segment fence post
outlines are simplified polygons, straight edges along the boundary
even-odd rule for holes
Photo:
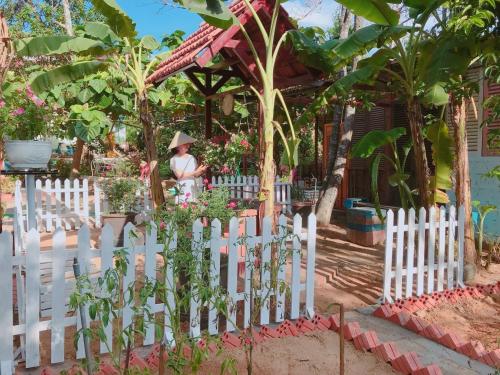
[[[65,328],[64,321],[66,313],[65,278],[65,262],[66,258],[65,253],[66,235],[64,230],[58,226],[53,236],[53,247],[54,245],[52,260],[52,296],[51,337],[51,363],[55,363],[64,362],[64,348]]]
[[[130,222],[125,225],[123,232],[123,239],[124,247],[127,253],[127,262],[128,262],[126,274],[124,275],[123,282],[123,287],[125,291],[134,283],[135,279],[135,252],[133,240],[135,237],[131,232],[135,231],[135,226]],[[127,303],[123,308],[123,312],[122,329],[124,330],[129,327],[133,325],[133,311],[131,306]],[[125,301],[127,301],[129,296],[125,294]],[[134,301],[130,302],[134,304]]]
[[[89,229],[87,225],[83,225],[78,232],[78,261],[82,275],[90,273],[90,233]],[[80,335],[77,345],[77,359],[85,358],[85,347],[83,337],[83,335]],[[80,330],[82,327],[81,323],[80,310],[78,310],[77,313],[77,330]],[[87,322],[90,322],[90,319],[88,311],[88,306],[84,306],[82,310],[85,312]]]
[[[228,307],[229,311],[228,312],[229,318],[227,322],[227,330],[231,332],[236,329],[237,305],[237,284],[238,272],[237,268],[238,254],[238,237],[239,223],[237,217],[232,217],[229,223],[228,250],[228,264],[227,289],[229,300]]]
[[[314,289],[315,267],[316,236],[316,216],[312,212],[308,217],[307,240],[307,258],[306,281],[306,312],[311,319],[314,315]]]
[[[278,227],[279,245],[277,261],[278,261],[277,280],[276,289],[275,291],[276,299],[275,318],[276,322],[280,322],[284,320],[285,310],[285,288],[282,288],[282,283],[285,283],[286,277],[285,270],[286,272],[287,254],[287,220],[285,215],[280,215],[278,222]]]
[[[428,245],[428,257],[427,264],[428,268],[427,277],[427,293],[430,294],[434,291],[434,285],[435,263],[435,244],[436,228],[435,209],[432,205],[429,210],[429,222]]]
[[[45,180],[45,198],[46,200],[45,209],[46,231],[51,233],[53,224],[52,220],[52,182],[50,179],[46,179],[48,180]],[[42,226],[40,223],[40,231]]]
[[[426,211],[424,207],[419,208],[418,236],[418,244],[417,267],[417,296],[423,295],[424,291],[424,282],[425,250],[425,237],[426,215]]]
[[[210,259],[211,259],[210,270],[210,285],[212,292],[218,288],[220,284],[220,258],[221,236],[221,225],[220,220],[216,219],[211,222],[210,249],[211,254]],[[209,303],[208,322],[208,328],[209,334],[214,335],[218,334],[218,312],[212,299]]]
[[[300,283],[301,259],[301,241],[302,219],[301,215],[297,213],[294,217],[293,224],[292,254],[292,271],[291,294],[291,312],[290,319],[296,319],[299,317],[300,299],[300,294],[301,290]]]
[[[35,196],[36,216],[39,223],[38,229],[41,233],[42,230],[43,225],[44,227],[43,220],[46,219],[46,218],[43,212],[43,195],[42,182],[39,178],[35,182]],[[28,231],[28,225],[26,225],[26,229],[24,230]],[[26,212],[26,223],[27,221],[27,214]],[[22,200],[22,196],[20,196],[21,198]]]
[[[457,284],[462,287],[464,286],[463,276],[464,262],[464,243],[465,245],[464,237],[465,215],[465,211],[463,206],[460,206],[458,212],[459,212],[458,219],[457,238],[458,236],[458,261],[457,280]]]
[[[252,277],[255,267],[256,226],[256,217],[247,217],[245,220],[245,225],[246,241],[244,245],[245,247],[245,288],[244,311],[244,328],[250,327],[252,310],[251,307],[253,306],[255,299],[255,295],[252,290],[253,286],[253,282]]]
[[[386,220],[386,233],[385,237],[386,239],[385,248],[384,271],[384,280],[383,297],[384,301],[392,302],[391,291],[392,270],[392,266],[393,238],[394,230],[393,226],[394,218],[394,214],[392,210],[388,210]]]
[[[0,264],[0,324],[2,328],[2,334],[0,334],[0,371],[2,375],[13,373],[13,310],[13,276],[12,237],[9,231],[3,231],[0,235],[0,253],[3,255]],[[18,301],[18,310],[24,309],[24,301]],[[19,284],[16,288],[20,288]]]
[[[61,181],[57,178],[54,183],[55,196],[56,204],[56,214],[55,223],[56,229],[62,227],[62,223],[61,216],[62,215],[61,208]]]
[[[80,187],[79,180],[80,179],[76,178],[73,180],[74,190],[74,202],[75,222],[75,229],[79,229],[81,224],[81,219],[80,212],[81,214],[80,197]]]
[[[36,229],[33,228],[28,232],[27,239],[26,274],[26,363],[26,368],[34,367],[38,367],[40,362],[39,341],[39,323],[40,301],[40,236]]]
[[[408,246],[407,263],[406,286],[406,290],[405,297],[407,298],[412,296],[413,290],[414,262],[414,258],[415,236],[415,212],[414,208],[410,208],[408,215]]]
[[[107,271],[113,268],[114,233],[111,224],[107,223],[103,228],[101,234],[101,277],[104,277]],[[109,351],[108,347],[112,349],[113,337],[113,315],[109,313],[109,321],[108,325],[104,328],[105,338],[106,342],[100,342],[100,350],[101,354],[108,353]]]
[[[97,182],[94,182],[94,201],[95,221],[95,226],[98,228],[102,227],[101,226],[101,191]]]
[[[64,192],[65,210],[64,210],[66,218],[65,223],[66,230],[71,230],[71,226],[69,218],[69,216],[71,212],[71,184],[69,179],[64,180]]]
[[[83,208],[83,212],[82,216],[83,218],[83,222],[88,225],[89,225],[89,196],[88,179],[84,177],[82,184],[82,192]]]
[[[171,318],[171,312],[175,310],[175,300],[176,286],[173,271],[173,259],[171,256],[167,256],[166,273],[166,279],[165,281],[167,293],[166,300],[166,305],[164,309],[165,315],[165,321],[168,322]],[[168,245],[168,249],[163,249],[164,252],[171,253],[175,252],[177,248],[177,231],[176,233],[170,224],[166,227],[166,240]],[[165,323],[164,331],[164,335],[166,343],[171,346],[175,345],[175,341],[173,336],[172,327]]]
[[[204,248],[203,230],[203,226],[200,219],[198,219],[193,223],[192,230],[192,252],[195,268],[194,277],[201,277]],[[192,278],[191,283],[190,317],[190,333],[191,337],[196,338],[200,337],[201,333],[200,326],[201,315],[200,313],[201,307],[200,296],[200,292],[196,286],[199,281],[197,281]]]
[[[444,283],[444,278],[445,256],[445,247],[446,225],[446,212],[444,208],[445,207],[441,207],[439,213],[440,211],[439,224],[439,231],[438,254],[438,260],[437,283],[437,291],[443,291]]]
[[[454,286],[454,280],[455,258],[455,237],[456,215],[456,211],[455,206],[451,205],[449,209],[448,234],[448,242],[447,265],[447,289],[452,289]]]
[[[396,261],[395,284],[395,295],[397,299],[402,298],[403,261],[404,239],[405,212],[401,207],[398,211],[397,226],[397,234]]]

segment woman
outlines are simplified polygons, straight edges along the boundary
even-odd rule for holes
[[[207,167],[203,165],[198,166],[195,158],[188,153],[190,145],[196,141],[195,139],[179,131],[175,135],[169,146],[169,149],[174,149],[175,155],[170,160],[170,167],[176,177],[179,191],[178,195],[176,197],[176,203],[181,203],[195,200],[197,193],[197,187],[196,178],[202,175],[206,171]]]

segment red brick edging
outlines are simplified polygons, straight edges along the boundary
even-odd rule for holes
[[[500,349],[496,349],[488,352],[480,341],[474,340],[468,342],[464,340],[458,335],[453,332],[446,331],[443,327],[430,323],[425,320],[414,315],[414,312],[422,310],[428,310],[444,302],[455,303],[465,298],[483,298],[488,295],[496,294],[500,294],[500,281],[494,284],[483,285],[439,292],[435,292],[429,295],[424,295],[397,300],[392,304],[382,303],[373,313],[374,316],[388,320],[449,348],[473,359],[478,360],[492,367],[500,368]]]
[[[394,342],[380,342],[375,331],[362,331],[358,322],[351,321],[344,324],[344,338],[348,341],[353,341],[354,346],[359,350],[372,353],[383,362],[390,363],[395,370],[403,374],[420,375],[441,375],[442,373],[439,367],[434,364],[427,366],[422,365],[417,354],[413,352],[405,353],[400,353]],[[333,330],[338,333],[340,328],[339,314],[329,316],[315,315],[311,320],[300,318],[294,322],[286,320],[276,328],[261,326],[259,330],[254,328],[251,334],[256,345],[266,340],[277,339],[292,336],[300,336],[309,332]],[[153,371],[157,371],[159,364],[159,345],[155,344],[145,358],[140,357],[136,352],[131,352],[130,365],[142,370],[148,368]],[[225,332],[220,336],[222,347],[226,349],[242,348],[244,341],[248,344],[249,335],[243,333],[238,336],[233,333]],[[102,361],[95,375],[118,375],[118,371],[110,364]],[[85,373],[77,364],[67,371],[67,375],[85,375]],[[49,367],[45,367],[40,375],[56,375],[55,371]],[[192,356],[192,348],[185,346],[182,354],[187,358]],[[219,349],[215,343],[209,343],[208,349],[213,354]],[[202,338],[196,345],[205,348],[207,344]]]

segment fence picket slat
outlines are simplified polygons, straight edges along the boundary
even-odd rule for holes
[[[271,258],[272,236],[271,232],[272,222],[271,217],[266,217],[263,219],[262,232],[262,241],[261,278],[260,301],[261,312],[260,317],[260,325],[269,324],[270,299],[271,285],[271,279],[270,275],[271,267]]]
[[[413,289],[414,262],[415,233],[415,209],[411,208],[408,214],[408,232],[407,263],[406,288],[405,298],[412,297]]]
[[[432,205],[429,210],[429,222],[428,245],[428,258],[427,263],[428,267],[427,278],[427,293],[429,294],[433,292],[434,290],[435,262],[435,244],[436,228],[435,209]]]
[[[26,368],[38,367],[40,362],[40,355],[39,346],[40,342],[39,331],[40,292],[40,236],[36,229],[32,228],[28,233],[27,238],[26,277],[26,305],[30,307],[26,309],[26,344],[25,348],[26,360]]]
[[[396,266],[395,289],[395,295],[397,299],[402,298],[402,282],[403,276],[404,240],[405,210],[401,208],[398,210],[397,227],[397,231],[396,254]]]
[[[316,217],[313,212],[308,217],[307,240],[307,258],[306,281],[306,311],[310,319],[314,316],[314,291],[315,265],[316,233]]]
[[[60,226],[54,233],[53,240],[54,247],[52,261],[52,288],[51,342],[51,363],[58,363],[64,361],[64,343],[65,333],[64,320],[66,312],[65,283],[65,255],[66,233]]]
[[[448,239],[447,267],[447,289],[451,289],[454,288],[454,281],[455,259],[455,237],[456,215],[456,210],[454,206],[450,206],[449,210]]]
[[[245,283],[244,328],[249,327],[252,317],[255,298],[253,284],[253,276],[255,268],[256,224],[256,217],[247,217],[245,221],[245,226],[246,240],[245,245],[246,249],[245,254]]]
[[[98,183],[94,182],[94,208],[95,224],[96,228],[100,228],[101,226],[101,191],[99,186]]]
[[[441,207],[439,214],[439,227],[438,250],[438,260],[437,283],[437,291],[443,291],[444,278],[445,258],[445,250],[446,242],[445,244],[446,229],[445,225],[446,221],[446,212],[444,207]]]
[[[150,230],[146,231],[145,250],[145,267],[144,265],[145,278],[150,282],[155,283],[156,279],[156,253],[155,248],[157,241],[157,229],[156,224],[152,223]],[[155,327],[153,323],[146,320],[147,316],[144,316],[146,324],[146,332],[144,340],[144,345],[150,345],[154,344],[155,338]],[[152,296],[147,299],[147,304],[150,309],[154,308],[155,302],[155,298],[156,297]]]
[[[463,278],[464,258],[464,247],[465,243],[464,238],[465,214],[464,206],[461,206],[458,211],[458,226],[457,230],[458,246],[458,256],[457,279],[457,285],[463,288],[464,284]]]
[[[170,320],[171,312],[175,312],[176,305],[174,292],[177,293],[175,280],[173,272],[173,260],[172,256],[167,256],[166,273],[165,278],[166,294],[164,310],[166,322]],[[166,229],[165,241],[167,241],[168,247],[167,254],[173,254],[177,248],[177,234],[169,223]],[[175,344],[172,328],[169,324],[166,324],[164,328],[164,336],[168,346],[173,347]]]
[[[275,319],[276,322],[280,322],[284,320],[285,312],[285,288],[283,288],[283,283],[285,283],[286,271],[287,254],[286,241],[285,241],[287,233],[287,219],[285,215],[280,215],[278,222],[279,247],[277,260],[278,264],[276,289],[276,296]]]
[[[424,291],[424,276],[425,254],[425,232],[426,214],[426,210],[422,206],[419,210],[418,236],[418,244],[417,267],[417,296],[423,295]]]
[[[210,259],[211,259],[210,270],[210,286],[213,293],[220,285],[220,264],[221,230],[221,224],[218,219],[214,219],[211,223],[210,250],[211,254]],[[208,328],[209,334],[214,335],[218,334],[218,312],[215,306],[213,296],[209,303],[208,322]]]
[[[300,299],[300,286],[301,256],[301,241],[302,219],[301,215],[297,213],[294,217],[293,222],[292,254],[292,268],[291,291],[291,308],[290,319],[296,319],[299,317]]]
[[[83,225],[78,232],[78,261],[80,268],[81,275],[90,274],[91,270],[90,263],[90,231],[88,225]],[[83,335],[80,335],[77,345],[77,359],[85,358],[85,352],[84,348]],[[80,311],[77,311],[77,329],[79,330],[82,328],[81,323]],[[84,306],[83,310],[87,320],[88,324],[90,324],[90,319],[88,311],[88,306]]]
[[[43,207],[42,182],[39,178],[35,182],[35,200],[36,214],[38,225],[38,231],[42,231],[44,227],[46,227],[43,221],[44,221]],[[27,224],[25,229],[26,231],[28,227]],[[22,197],[20,194],[20,198],[22,202]],[[22,203],[21,205],[21,212],[22,210]],[[26,215],[26,222],[27,220],[27,213]],[[23,220],[24,222],[24,217]]]
[[[84,177],[82,184],[82,197],[83,203],[82,218],[84,223],[88,225],[89,225],[89,194],[88,179]]]
[[[391,282],[392,278],[391,276],[392,270],[393,248],[394,222],[394,214],[392,210],[387,210],[386,225],[386,236],[385,250],[384,273],[384,286],[383,297],[384,301],[392,302],[391,291]]]
[[[49,178],[45,182],[45,200],[46,198],[45,204],[46,212],[45,210],[46,222],[46,231],[51,233],[53,225],[52,218],[52,187],[51,189],[52,182]]]
[[[135,226],[130,222],[125,225],[123,232],[123,239],[124,247],[127,252],[127,258],[128,262],[127,269],[126,273],[123,279],[123,288],[128,289],[134,283],[135,279],[135,262],[134,239],[134,234],[131,233],[135,230]],[[123,309],[123,313],[122,330],[130,329],[133,324],[133,315],[132,306],[126,303]],[[125,295],[125,300],[128,301],[128,291]],[[130,303],[134,303],[133,301]]]
[[[61,204],[61,181],[57,178],[54,182],[54,186],[55,194],[56,212],[55,223],[56,229],[62,227],[62,222],[61,215],[62,217]]]
[[[105,277],[106,271],[113,269],[113,256],[114,246],[113,248],[114,235],[112,226],[108,223],[102,228],[101,237],[101,277]],[[109,313],[109,321],[108,325],[104,328],[105,338],[106,336],[105,342],[100,342],[100,353],[103,354],[108,353],[112,345],[113,340],[112,336],[113,334],[112,330],[113,324],[113,315]]]
[[[65,179],[64,184],[64,198],[65,206],[64,213],[66,217],[65,220],[65,227],[67,231],[71,230],[71,223],[69,217],[69,216],[71,212],[71,183],[69,179]]]
[[[80,195],[80,186],[79,179],[74,179],[73,183],[74,185],[74,193],[73,197],[74,201],[75,224],[75,229],[79,229],[81,224],[81,216]]]
[[[200,337],[201,333],[200,325],[201,305],[199,291],[196,286],[202,281],[200,280],[196,280],[197,277],[201,277],[203,256],[204,250],[203,227],[200,218],[193,223],[192,230],[192,251],[195,271],[191,281],[190,319],[190,333],[191,337],[196,338]]]
[[[229,301],[228,305],[229,313],[228,311],[229,318],[227,324],[227,330],[230,332],[236,330],[237,302],[237,285],[238,271],[237,267],[238,257],[238,237],[239,223],[237,217],[232,217],[229,223],[228,252],[228,274],[227,281],[228,283],[227,288]]]
[[[0,325],[2,328],[2,334],[0,334],[0,373],[12,374],[13,359],[13,352],[14,350],[13,343],[13,277],[12,236],[8,231],[3,231],[0,235],[0,254],[2,254],[2,260],[0,264]],[[17,300],[19,310],[25,308],[22,305],[23,301]],[[17,285],[18,289],[21,286]]]

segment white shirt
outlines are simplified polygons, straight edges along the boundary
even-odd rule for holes
[[[170,167],[173,172],[177,174],[187,173],[191,173],[197,170],[197,161],[191,154],[186,154],[182,156],[173,156],[170,160]],[[196,179],[194,176],[187,178],[177,179],[177,186],[180,191],[179,195],[176,198],[176,203],[180,203],[192,201],[196,198],[197,189],[196,188]]]

